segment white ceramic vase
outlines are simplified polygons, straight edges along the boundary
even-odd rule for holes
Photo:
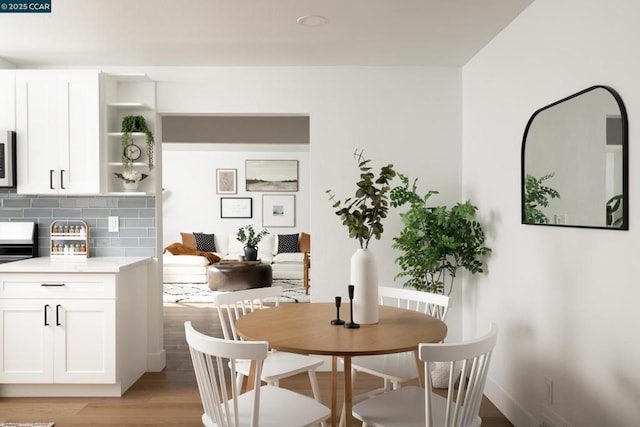
[[[362,324],[373,324],[378,323],[379,318],[378,313],[378,277],[377,264],[373,253],[367,249],[359,249],[352,255],[350,264],[351,272],[351,279],[350,284],[354,285],[353,315],[355,323]]]
[[[125,192],[133,192],[137,191],[139,182],[128,183],[124,181],[123,182],[123,187]]]

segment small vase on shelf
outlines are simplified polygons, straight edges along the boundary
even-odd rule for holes
[[[123,182],[123,188],[125,192],[133,192],[137,191],[139,183],[140,182],[134,182],[128,183],[124,181]]]
[[[121,172],[114,172],[114,175],[118,178],[122,180],[123,188],[124,192],[133,192],[138,191],[139,182],[149,176],[148,174],[144,174],[134,169],[128,169]]]

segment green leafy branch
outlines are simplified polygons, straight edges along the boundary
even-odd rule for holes
[[[349,231],[349,237],[357,239],[361,248],[367,248],[372,237],[379,240],[384,230],[382,220],[387,217],[389,206],[390,181],[396,176],[392,163],[382,167],[377,178],[369,165],[370,159],[364,159],[363,150],[355,150],[354,157],[360,171],[360,178],[356,183],[357,190],[354,197],[347,198],[343,201],[337,200],[331,190],[326,190],[336,212]]]
[[[549,206],[549,199],[560,198],[559,192],[543,183],[547,180],[553,177],[556,173],[549,173],[538,179],[530,174],[526,174],[525,179],[524,204],[524,210],[525,222],[531,224],[545,224],[549,223],[549,219],[540,208]]]
[[[446,294],[451,294],[458,269],[463,268],[472,273],[484,272],[483,256],[491,252],[491,249],[485,246],[485,235],[480,223],[475,220],[477,208],[468,201],[464,203],[458,203],[450,209],[445,206],[428,206],[428,199],[438,191],[429,191],[422,197],[417,192],[417,179],[410,184],[408,177],[399,174],[400,179],[404,185],[394,188],[391,192],[391,204],[395,207],[408,206],[408,210],[400,215],[404,227],[399,236],[394,238],[393,248],[403,253],[395,260],[402,270],[395,278],[408,278],[403,286],[423,291]]]

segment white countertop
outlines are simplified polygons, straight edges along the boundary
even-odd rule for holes
[[[138,264],[151,262],[151,257],[99,257],[83,259],[66,259],[63,257],[36,257],[18,261],[0,264],[0,273],[46,273],[50,272],[65,273],[117,273]]]

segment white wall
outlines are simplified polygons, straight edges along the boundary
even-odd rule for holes
[[[640,102],[640,58],[638,54],[640,3],[630,0],[537,0],[463,69],[463,194],[478,202],[483,222],[488,223],[489,245],[494,249],[489,264],[489,274],[466,281],[464,296],[464,334],[470,336],[484,329],[489,321],[499,322],[500,334],[492,365],[487,391],[492,400],[518,426],[538,425],[544,394],[544,376],[553,380],[553,411],[573,426],[636,426],[640,419],[640,344],[637,339],[639,289],[636,268],[640,245],[638,195],[640,152],[635,148],[634,127]],[[628,109],[630,134],[630,231],[617,231],[527,226],[520,224],[520,149],[524,128],[530,115],[539,108],[594,84],[610,85],[620,93]]]
[[[262,194],[294,194],[296,204],[295,227],[267,228],[272,235],[309,232],[309,158],[308,147],[304,146],[297,151],[291,151],[291,145],[286,152],[276,147],[269,151],[241,151],[225,145],[222,151],[219,144],[205,144],[163,143],[163,247],[174,242],[180,242],[180,232],[201,232],[236,236],[238,228],[252,223],[258,231],[262,229]],[[298,160],[298,192],[276,193],[247,192],[245,185],[245,160]],[[233,197],[252,198],[252,219],[220,218],[220,197]],[[216,169],[237,169],[237,194],[216,194]]]
[[[279,114],[304,114],[310,117],[309,186],[310,231],[312,236],[313,265],[312,276],[312,300],[317,301],[332,301],[337,294],[346,298],[349,278],[349,259],[358,247],[357,241],[348,238],[348,234],[331,207],[324,190],[331,189],[340,197],[353,196],[358,170],[351,154],[357,148],[364,148],[376,168],[390,162],[400,171],[412,177],[419,177],[422,190],[437,189],[442,193],[432,200],[449,205],[460,200],[461,178],[461,70],[456,68],[400,67],[211,67],[152,67],[132,70],[146,72],[157,81],[157,107],[160,114],[178,113]],[[392,238],[400,232],[400,217],[396,211],[388,218],[382,240],[370,243],[379,261],[381,284],[394,285],[393,278],[398,271],[394,261],[398,254],[391,248]],[[461,304],[456,302],[448,317],[451,339],[461,336]],[[212,186],[212,182],[200,184],[204,188]],[[183,171],[189,172],[188,165],[183,165]],[[453,296],[462,295],[460,288]]]

